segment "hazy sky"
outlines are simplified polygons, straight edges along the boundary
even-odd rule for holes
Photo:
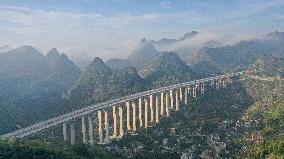
[[[211,34],[248,36],[261,35],[275,30],[284,31],[284,0],[171,0],[86,0],[0,0],[0,46],[8,45],[14,48],[23,45],[32,45],[44,52],[53,47],[55,47],[62,51],[79,51],[83,50],[92,57],[99,56],[103,58],[114,57],[124,57],[135,48],[137,43],[141,38],[154,39],[159,39],[163,37],[174,38],[180,37],[187,32],[194,30]]]

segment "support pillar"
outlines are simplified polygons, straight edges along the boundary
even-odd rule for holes
[[[171,105],[171,109],[175,108],[174,107],[174,103],[173,90],[170,90],[170,97]]]
[[[99,143],[103,143],[103,139],[102,124],[102,115],[101,111],[98,111],[98,125],[99,139]]]
[[[183,100],[183,94],[182,96],[183,92],[182,94],[182,88],[180,88],[180,100]]]
[[[154,116],[153,103],[153,95],[150,95],[150,122],[153,122],[154,120]]]
[[[176,111],[180,110],[179,109],[179,91],[177,89],[175,95],[176,93]]]
[[[169,94],[170,93],[166,92],[166,115],[168,118],[169,114]]]
[[[70,137],[71,143],[73,146],[75,143],[75,131],[74,122],[71,122],[70,125],[70,131],[71,139]]]
[[[117,121],[116,108],[117,107],[113,106],[113,138],[116,138],[117,136]]]
[[[66,123],[63,123],[63,140],[66,141],[68,140],[67,135],[67,127]]]
[[[184,90],[185,95],[184,98],[184,103],[187,104],[188,104],[188,90],[187,86]]]
[[[86,117],[82,116],[82,136],[83,140],[82,138],[83,141],[82,141],[85,145],[87,143],[86,136],[86,131],[85,118]]]
[[[165,93],[161,92],[161,97],[160,101],[161,103],[161,107],[160,114],[163,115],[164,115],[164,94]]]
[[[156,103],[155,101],[156,107],[156,115],[155,113],[156,117],[156,123],[160,122],[159,121],[159,96],[156,96]]]
[[[201,93],[204,94],[205,93],[204,88],[204,82],[202,82],[201,85]]]
[[[226,88],[226,80],[227,79],[223,80],[223,88]]]
[[[123,111],[122,107],[119,107],[119,111],[120,125],[120,132],[119,137],[121,137],[122,138],[124,134],[123,127]]]
[[[94,129],[93,126],[93,122],[91,117],[89,116],[88,116],[89,130],[89,131],[90,145],[93,146],[94,145],[94,141],[93,130]]]
[[[131,130],[130,123],[130,103],[128,102],[126,102],[127,112],[127,130],[130,131]]]
[[[132,108],[133,118],[133,122],[132,127],[133,125],[133,131],[135,132],[137,130],[136,125],[136,104],[134,100],[132,102]]]
[[[214,88],[214,80],[212,79],[210,83],[211,88]]]
[[[104,115],[105,119],[104,118],[105,126],[105,143],[108,143],[109,141],[109,127],[108,116],[108,112],[106,111],[104,111]]]
[[[222,85],[222,79],[220,78],[218,82],[219,83],[219,87],[223,86]]]
[[[148,126],[148,101],[145,97],[144,102],[145,105],[143,106],[145,106],[144,113],[145,120],[145,124],[144,125],[146,129]]]
[[[198,97],[196,95],[196,87],[192,87],[192,94],[194,98]]]
[[[139,98],[139,127],[142,127],[143,126],[142,113],[142,98]]]
[[[219,92],[219,82],[216,82],[216,88]]]

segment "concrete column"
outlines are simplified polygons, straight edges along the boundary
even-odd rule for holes
[[[113,106],[113,138],[116,138],[117,136],[117,121],[116,108],[117,107]]]
[[[142,113],[142,98],[139,98],[139,125],[140,123],[139,127],[142,127],[143,126]]]
[[[214,80],[212,79],[210,83],[211,88],[214,88]]]
[[[127,129],[128,131],[131,130],[130,123],[130,103],[128,102],[126,102],[127,112]]]
[[[63,123],[63,140],[66,141],[68,140],[67,135],[67,127],[66,123]]]
[[[119,111],[120,123],[120,132],[119,136],[122,137],[123,137],[124,133],[123,126],[123,111],[122,107],[119,107]]]
[[[192,88],[192,94],[194,98],[198,97],[196,95],[196,87],[194,85]]]
[[[180,110],[179,109],[179,91],[177,89],[175,95],[176,93],[176,111]]]
[[[108,112],[106,111],[104,111],[104,113],[105,121],[104,119],[105,125],[105,143],[108,143],[109,141],[109,127],[108,116]]]
[[[156,103],[155,101],[156,109],[156,115],[155,113],[156,117],[156,123],[160,122],[159,121],[159,96],[156,96]]]
[[[161,107],[160,114],[163,115],[164,115],[164,94],[165,93],[161,92],[161,100],[160,98]]]
[[[89,131],[90,145],[93,146],[94,144],[93,130],[94,129],[93,126],[93,122],[91,117],[89,116],[88,116],[89,130]]]
[[[153,95],[150,95],[150,122],[153,122],[154,120],[154,116],[153,103]]]
[[[86,131],[85,118],[86,117],[82,116],[82,136],[83,140],[82,138],[84,144],[88,143],[87,142],[86,137]]]
[[[205,93],[204,88],[204,82],[202,82],[201,85],[201,93],[204,94]]]
[[[174,99],[173,94],[173,90],[170,90],[170,97],[171,105],[171,109],[173,109],[174,105]]]
[[[183,95],[182,88],[180,88],[180,89],[180,100],[183,100],[183,96],[182,93]]]
[[[75,131],[74,122],[70,122],[70,131],[71,139],[70,137],[71,143],[72,144],[74,145],[75,143]]]
[[[219,82],[216,82],[216,88],[219,92]]]
[[[145,122],[144,120],[145,124],[144,125],[146,129],[148,126],[148,101],[145,97],[144,99],[144,105],[145,103],[144,107],[145,106],[144,112]]]
[[[185,87],[184,92],[185,93],[184,100],[185,104],[188,104],[188,89],[189,88]]]
[[[103,139],[102,124],[102,115],[101,111],[98,111],[98,124],[99,138],[99,143],[103,143]]]
[[[219,83],[219,87],[223,86],[222,85],[222,79],[220,78],[218,82]]]
[[[132,101],[132,105],[133,119],[133,126],[132,124],[133,128],[134,133],[137,129],[136,126],[136,104],[134,100]]]
[[[170,93],[166,92],[166,115],[168,118],[169,114],[169,94]]]
[[[226,79],[224,79],[223,82],[223,88],[226,88]]]

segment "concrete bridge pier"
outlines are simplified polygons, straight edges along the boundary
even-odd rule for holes
[[[132,123],[133,121],[132,127],[133,125],[133,131],[135,132],[137,130],[136,125],[136,104],[134,99],[132,102],[132,110],[133,116],[133,120]]]
[[[222,79],[220,78],[218,79],[219,87],[223,86],[222,85]]]
[[[100,111],[98,111],[98,125],[99,139],[99,143],[102,144],[103,143],[103,139],[102,124],[102,112]]]
[[[94,128],[92,118],[91,116],[88,116],[89,131],[89,137],[90,141],[89,141],[91,146],[95,145],[94,144],[94,135],[93,137],[94,133],[93,132]]]
[[[161,92],[161,100],[160,98],[161,109],[160,113],[162,117],[164,114],[164,94],[165,93]]]
[[[201,85],[201,93],[204,94],[205,93],[204,88],[204,82],[202,82]]]
[[[192,95],[195,99],[197,97],[196,93],[197,95],[196,91],[196,87],[194,87],[196,86],[192,87]]]
[[[86,135],[86,131],[85,118],[86,117],[82,116],[82,122],[81,120],[82,124],[82,127],[81,125],[82,129],[82,140],[83,144],[87,144]]]
[[[104,115],[105,119],[104,118],[105,126],[105,143],[109,143],[109,127],[108,116],[108,112],[106,111],[104,111]]]
[[[143,126],[142,113],[142,98],[139,98],[139,127],[142,127]]]
[[[63,140],[66,141],[68,140],[67,133],[67,124],[65,123],[63,123]]]
[[[155,112],[156,118],[156,123],[160,122],[159,121],[159,96],[156,96],[156,103],[155,101],[156,109],[156,114]]]
[[[188,104],[188,88],[184,88],[184,103],[187,104]]]
[[[111,107],[113,108],[113,138],[116,138],[117,136],[117,120],[116,107],[115,106]]]
[[[180,110],[179,109],[179,91],[177,89],[175,95],[176,93],[176,111]]]
[[[183,95],[182,88],[178,89],[180,90],[179,96],[180,94],[180,100],[183,100]]]
[[[130,105],[129,100],[127,103],[126,101],[127,115],[127,130],[130,131],[131,130],[130,123]]]
[[[170,95],[171,109],[175,108],[174,107],[174,103],[173,90],[170,90]]]
[[[153,103],[153,95],[150,95],[150,122],[153,123],[154,121],[154,116]]]
[[[216,82],[216,86],[215,86],[218,91],[219,91],[219,82]]]
[[[169,94],[170,93],[166,92],[166,115],[168,118],[169,114]]]
[[[74,122],[70,122],[70,137],[71,135],[70,140],[72,145],[76,144],[75,143],[75,129]]]
[[[119,137],[122,138],[124,134],[123,125],[123,111],[122,107],[119,107],[119,111],[120,125],[120,130]]]
[[[148,102],[147,98],[144,98],[144,104],[145,108],[144,109],[144,114],[145,120],[144,123],[145,121],[144,127],[147,128],[148,126]]]
[[[214,80],[211,80],[210,83],[210,87],[213,88],[214,88]]]
[[[226,82],[227,82],[226,78],[224,78],[222,84],[223,82],[223,88],[226,88],[227,84]]]

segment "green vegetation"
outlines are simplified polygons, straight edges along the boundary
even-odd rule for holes
[[[80,159],[91,159],[89,158],[98,159],[112,159],[119,158],[118,155],[114,155],[110,153],[98,146],[94,147],[92,147],[85,145],[78,145],[74,146],[66,145],[61,145],[53,143],[48,142],[36,141],[0,141],[0,158],[3,159],[75,159],[73,158]]]

